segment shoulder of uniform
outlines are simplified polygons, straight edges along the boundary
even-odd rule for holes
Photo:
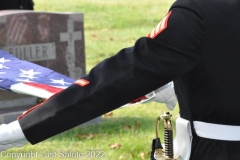
[[[172,5],[170,8],[170,10],[173,10],[177,8],[181,9],[185,9],[189,10],[194,13],[199,17],[204,20],[206,16],[204,15],[206,15],[205,11],[206,5],[210,5],[209,1],[204,0],[198,1],[200,0],[176,0]]]

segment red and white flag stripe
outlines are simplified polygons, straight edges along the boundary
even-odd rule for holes
[[[34,96],[45,99],[47,99],[53,95],[67,88],[68,87],[56,87],[43,84],[36,83],[30,82],[23,82],[15,84],[14,84],[10,86],[11,91],[21,94],[24,94]]]

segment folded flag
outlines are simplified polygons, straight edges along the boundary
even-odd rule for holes
[[[54,94],[59,92],[71,85],[75,80],[49,69],[33,63],[27,61],[21,60],[4,51],[0,50],[0,89],[7,90],[18,93],[23,94],[34,96],[41,98],[47,99]]]

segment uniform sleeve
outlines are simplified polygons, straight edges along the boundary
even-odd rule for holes
[[[139,38],[136,42],[133,47],[122,49],[115,55],[102,61],[91,70],[88,75],[81,77],[81,81],[88,82],[83,85],[74,84],[65,90],[53,96],[40,105],[34,108],[19,120],[21,126],[26,137],[30,143],[35,144],[57,134],[72,128],[119,107],[158,88],[183,75],[194,68],[199,61],[204,41],[204,22],[199,16],[189,10],[176,8],[171,10],[171,14],[168,19],[167,23],[167,27],[153,38],[147,37]]]

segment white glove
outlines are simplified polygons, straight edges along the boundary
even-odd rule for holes
[[[150,100],[153,101],[160,103],[165,103],[168,109],[173,110],[175,107],[177,102],[177,98],[175,94],[174,86],[173,82],[171,82],[167,84],[154,91],[155,93],[155,97],[154,97]]]
[[[28,142],[23,133],[18,121],[17,120],[7,124],[1,124],[0,127],[0,151],[3,151],[13,147],[20,147],[24,145]]]
[[[173,82],[169,82],[169,83],[159,88],[154,91],[153,91],[148,94],[137,99],[132,102],[127,104],[124,106],[123,107],[132,105],[146,103],[154,101],[160,103],[165,103],[167,107],[169,110],[173,110],[175,107],[177,102],[177,98],[175,94],[174,86]]]

